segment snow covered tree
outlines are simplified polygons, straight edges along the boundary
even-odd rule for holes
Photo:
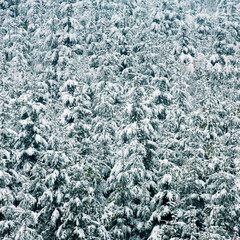
[[[240,4],[233,0],[168,0],[157,1],[141,0],[128,1],[106,0],[48,0],[0,0],[0,93],[0,238],[5,240],[14,239],[100,239],[156,240],[161,239],[236,239],[240,237],[239,215],[240,189],[239,139],[240,113],[239,81],[240,57],[239,42]]]
[[[150,175],[151,170],[155,165],[154,161],[156,146],[155,140],[157,131],[157,126],[154,113],[151,109],[149,103],[145,100],[146,95],[144,89],[139,83],[137,77],[135,77],[133,86],[126,91],[127,101],[123,111],[124,112],[126,121],[123,120],[120,132],[121,140],[119,143],[119,157],[122,161],[117,161],[111,172],[110,176],[107,183],[109,196],[107,200],[110,202],[109,207],[106,208],[107,220],[106,218],[108,228],[113,237],[121,239],[128,238],[138,239],[146,236],[149,231],[148,227],[144,223],[150,218],[150,210],[148,204],[151,197],[150,189],[155,187],[154,176]]]

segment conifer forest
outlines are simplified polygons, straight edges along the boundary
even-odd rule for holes
[[[0,240],[219,240],[240,240],[240,0],[0,0]]]

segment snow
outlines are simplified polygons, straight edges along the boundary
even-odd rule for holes
[[[47,182],[48,182],[52,185],[54,185],[56,180],[57,180],[57,179],[59,175],[59,171],[56,169],[51,173],[53,174],[51,174],[46,178]]]
[[[6,129],[10,134],[17,135],[17,132],[9,128]]]
[[[127,104],[126,109],[127,115],[130,116],[131,116],[133,109],[133,104]]]
[[[37,133],[35,137],[36,143],[41,144],[46,147],[48,146],[48,145],[45,139],[44,139],[38,134]]]
[[[35,104],[32,104],[32,108],[34,109],[37,114],[38,114],[43,111],[44,112],[46,108],[45,107],[43,104],[39,103]]]
[[[190,74],[193,74],[195,70],[194,66],[191,62],[189,65],[188,63],[187,69]]]
[[[163,180],[161,180],[163,184],[170,183],[172,182],[172,176],[169,174],[165,174],[162,179]]]
[[[132,216],[133,212],[130,208],[126,206],[125,208],[124,206],[124,210],[123,210],[127,217],[128,217]]]
[[[161,240],[162,239],[161,234],[160,226],[156,225],[158,226],[154,226],[154,227],[150,235],[150,237],[146,240]]]
[[[167,197],[169,200],[170,201],[174,200],[173,199],[173,195],[172,191],[168,191],[167,193]]]
[[[67,93],[64,93],[61,98],[64,104],[66,104],[68,102],[72,105],[75,99],[73,96]]]
[[[59,219],[60,215],[59,211],[56,209],[55,209],[52,214],[51,219],[51,221],[52,225],[56,225],[56,221]]]
[[[3,178],[4,175],[3,171],[0,171],[0,178]]]
[[[69,85],[69,87],[74,87],[78,85],[78,84],[75,80],[69,79],[64,83],[64,86],[63,84],[65,91]]]
[[[64,111],[61,116],[61,123],[63,123],[63,125],[66,121],[66,119],[68,119],[71,115],[71,111],[68,109],[64,109]]]
[[[35,153],[35,149],[31,147],[30,147],[24,152],[28,154],[26,155],[33,156]]]
[[[26,162],[23,167],[24,172],[26,173],[30,172],[30,169],[31,171],[32,165],[28,162]]]
[[[133,124],[129,124],[124,130],[126,133],[127,138],[129,139],[136,135],[137,133],[137,127],[136,123],[131,123]]]
[[[23,107],[22,107],[21,111],[21,115],[23,115],[23,114],[28,112],[28,108],[25,106]]]
[[[76,228],[74,231],[75,234],[81,239],[85,239],[85,235],[83,229],[79,228]]]
[[[2,159],[3,162],[5,158],[6,159],[10,159],[10,155],[11,156],[9,151],[3,149],[1,152],[0,152],[3,157],[4,155],[4,159]]]
[[[30,118],[26,118],[28,119],[21,120],[19,121],[21,125],[22,124],[24,126],[30,125],[33,124],[33,123]]]
[[[238,233],[238,222],[240,179],[239,166],[239,99],[238,72],[239,62],[238,15],[240,9],[237,1],[220,1],[218,8],[216,0],[204,1],[185,0],[143,1],[89,1],[50,1],[26,0],[27,7],[19,1],[2,0],[0,13],[2,22],[0,60],[1,83],[0,112],[0,144],[1,148],[0,175],[0,234],[3,239],[48,239],[51,235],[60,240],[73,239],[144,239],[155,240],[188,238],[211,239],[233,239],[233,229]],[[172,220],[162,221],[169,213],[173,216]],[[200,229],[200,221],[205,227]],[[217,7],[217,14],[212,12]]]

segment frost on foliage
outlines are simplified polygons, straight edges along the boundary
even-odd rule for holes
[[[150,237],[149,236],[148,240],[158,240],[162,239],[162,235],[160,229],[160,227],[159,226],[155,226],[152,231]]]
[[[52,193],[48,188],[39,199],[39,204],[43,205],[43,206],[48,202],[52,202],[53,200],[53,195]]]
[[[117,176],[121,171],[122,169],[122,164],[120,161],[116,163],[114,167],[113,167],[111,171],[111,175]]]
[[[14,199],[14,197],[11,190],[7,188],[8,189],[4,188],[1,188],[0,191],[0,197],[1,203],[5,205],[13,203]]]
[[[12,178],[11,175],[6,172],[0,170],[0,186],[3,187],[10,184]]]
[[[0,10],[2,18],[2,38],[0,66],[1,79],[0,114],[0,144],[1,148],[0,175],[0,239],[104,239],[154,240],[207,239],[235,239],[239,238],[239,190],[240,186],[239,167],[239,88],[238,84],[239,54],[239,4],[235,1],[196,1],[192,0],[134,1],[77,1],[73,0],[56,2],[52,0],[46,1],[12,1],[2,0]]]
[[[61,98],[65,106],[72,106],[74,104],[75,100],[75,99],[72,95],[67,93],[63,93]]]
[[[55,209],[52,214],[51,219],[51,224],[55,226],[56,225],[56,221],[59,219],[60,215],[58,210],[56,209]]]
[[[35,137],[36,143],[41,144],[46,147],[48,146],[48,145],[45,139],[43,138],[38,134],[37,133]]]
[[[29,148],[26,150],[25,149],[25,153],[29,156],[33,156],[35,153],[35,149],[31,147]]]
[[[61,123],[63,123],[63,124],[72,120],[70,119],[73,119],[72,112],[68,109],[64,109],[64,111],[61,116]]]
[[[34,205],[36,202],[36,200],[32,195],[28,194],[20,194],[18,197],[18,199],[20,202],[18,206],[24,209],[31,209]]]
[[[76,228],[74,231],[74,232],[78,237],[80,239],[85,239],[86,236],[85,235],[83,229],[79,228]]]
[[[46,179],[46,180],[49,184],[50,185],[54,185],[55,183],[55,182],[59,176],[59,172],[56,168],[53,172],[54,173],[49,174]]]
[[[43,240],[43,239],[40,235],[39,236],[35,230],[30,228],[25,225],[22,225],[20,229],[18,231],[15,237],[16,240],[29,239]]]
[[[161,179],[162,184],[171,184],[172,180],[172,176],[169,174],[165,174],[162,179],[162,181]]]

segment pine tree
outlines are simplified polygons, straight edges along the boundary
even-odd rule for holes
[[[153,1],[143,0],[126,1],[90,0],[45,1],[39,0],[0,0],[1,40],[0,51],[0,239],[6,239],[149,239],[238,239],[240,235],[239,202],[239,103],[239,5],[237,1],[229,0],[216,1],[190,0]]]

